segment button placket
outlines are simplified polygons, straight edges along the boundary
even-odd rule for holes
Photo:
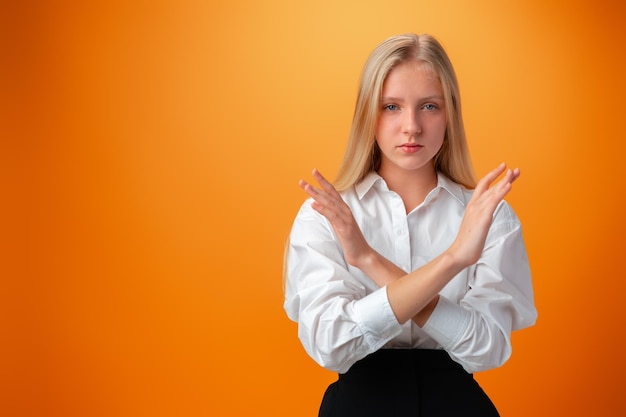
[[[408,224],[404,204],[399,196],[394,193],[391,200],[393,224],[393,229],[395,248],[395,261],[396,265],[408,273],[410,272],[411,262],[411,251]]]

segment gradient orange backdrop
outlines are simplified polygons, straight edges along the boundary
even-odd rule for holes
[[[215,2],[15,2],[1,8],[0,168],[2,189],[2,259],[0,299],[0,416],[314,416],[325,387],[336,377],[307,358],[296,337],[296,327],[282,312],[282,245],[304,196],[296,182],[314,167],[333,177],[342,155],[353,109],[359,71],[371,49],[387,36],[408,31],[433,33],[446,45],[460,79],[467,132],[477,173],[482,174],[502,160],[523,170],[509,199],[523,222],[540,316],[536,327],[514,334],[514,356],[503,368],[476,375],[504,416],[624,415],[624,295],[626,291],[624,264],[623,174],[626,136],[623,132],[625,16],[624,2],[596,1],[321,1],[301,2],[272,0]]]

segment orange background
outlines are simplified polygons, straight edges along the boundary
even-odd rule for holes
[[[308,359],[282,309],[282,244],[304,196],[296,182],[314,167],[333,177],[342,155],[352,114],[359,71],[372,48],[389,35],[410,31],[432,33],[442,40],[456,66],[461,86],[467,131],[477,173],[482,174],[502,160],[523,170],[509,199],[523,221],[540,316],[536,327],[514,334],[514,357],[503,367],[476,376],[505,416],[624,415],[624,278],[623,162],[626,138],[622,130],[626,68],[624,57],[626,11],[622,1],[348,1],[327,0],[304,2],[270,1],[20,2],[1,6],[0,125],[0,177],[2,186],[0,324],[0,415],[8,416],[314,416],[326,385],[336,377]]]

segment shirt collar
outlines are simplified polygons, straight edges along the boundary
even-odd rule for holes
[[[437,172],[438,179],[438,183],[436,187],[429,195],[433,195],[436,190],[441,189],[445,190],[457,200],[462,206],[466,206],[466,199],[464,193],[464,188],[447,177],[443,173]],[[382,186],[388,189],[384,180],[379,174],[373,171],[366,175],[366,176],[362,181],[355,185],[355,190],[359,199],[362,199],[376,183],[380,182]]]
[[[373,186],[376,182],[380,182],[386,186],[386,184],[381,176],[377,172],[372,171],[366,175],[366,177],[362,181],[355,185],[355,190],[360,201],[364,197]]]
[[[467,201],[464,193],[465,189],[462,185],[456,183],[440,172],[438,172],[438,184],[436,188],[440,188],[445,190],[457,200],[462,206],[466,206]]]

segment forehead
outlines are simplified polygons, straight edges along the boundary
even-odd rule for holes
[[[393,91],[395,95],[399,92],[407,93],[427,93],[432,94],[434,93],[441,94],[442,89],[440,79],[430,64],[418,61],[405,61],[396,65],[390,70],[385,79],[383,85],[383,94]]]

